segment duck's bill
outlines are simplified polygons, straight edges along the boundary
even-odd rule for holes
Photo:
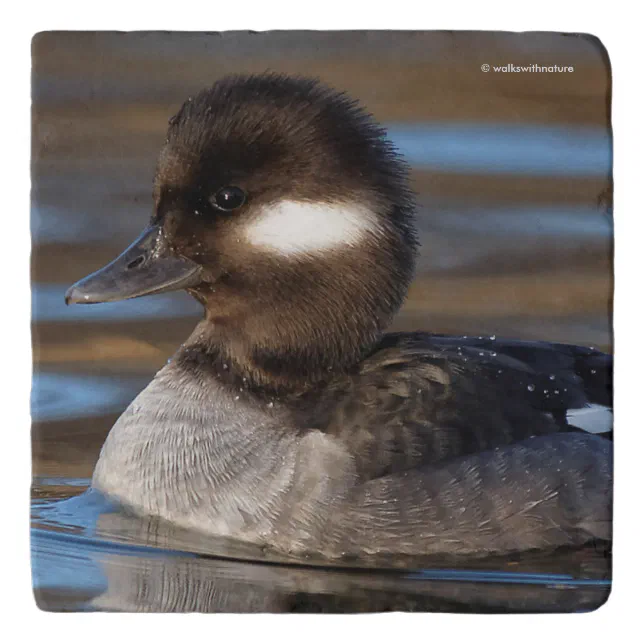
[[[119,256],[109,264],[74,284],[67,291],[65,297],[66,303],[97,303],[118,301],[152,294],[178,290],[196,286],[200,281],[200,266],[188,259],[173,255],[169,250],[159,226],[150,226]]]

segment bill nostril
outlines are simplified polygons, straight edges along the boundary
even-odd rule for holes
[[[127,270],[133,269],[141,265],[145,259],[144,256],[140,256],[130,262],[127,266]]]

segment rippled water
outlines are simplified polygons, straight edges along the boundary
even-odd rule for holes
[[[47,610],[199,611],[206,612],[337,612],[405,610],[413,611],[518,612],[550,611],[560,612],[592,610],[603,603],[611,590],[608,554],[600,547],[519,557],[474,561],[409,559],[393,561],[330,562],[288,559],[242,544],[191,534],[155,520],[143,520],[120,512],[94,491],[64,500],[66,495],[87,485],[87,480],[35,480],[32,537],[33,583],[38,604]]]
[[[612,232],[610,193],[611,144],[606,109],[607,76],[603,57],[590,42],[551,35],[405,35],[311,34],[237,35],[209,38],[201,34],[44,34],[34,45],[34,116],[32,197],[34,378],[32,398],[33,436],[32,540],[34,589],[39,606],[50,610],[227,611],[371,611],[382,610],[495,611],[587,611],[602,604],[610,589],[610,559],[603,547],[482,560],[404,560],[333,562],[285,560],[267,551],[180,531],[158,521],[127,516],[95,493],[85,493],[101,445],[114,420],[184,340],[201,314],[198,306],[185,294],[159,295],[132,301],[87,307],[66,307],[62,298],[68,285],[112,259],[143,227],[151,212],[151,179],[168,118],[188,95],[226,72],[273,69],[319,76],[361,98],[384,124],[411,165],[422,245],[417,278],[393,328],[569,342],[611,350]],[[550,75],[480,75],[480,60],[532,64],[537,55],[541,64],[575,63],[576,74],[564,80]]]

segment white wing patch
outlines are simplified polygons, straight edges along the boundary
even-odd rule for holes
[[[597,404],[592,404],[583,408],[567,410],[567,418],[568,424],[591,433],[602,433],[611,431],[613,426],[613,411],[608,407]]]
[[[252,245],[276,252],[284,256],[292,256],[323,251],[344,246],[356,245],[369,233],[378,233],[380,229],[376,215],[366,207],[355,204],[329,204],[286,201],[282,201],[263,210],[247,227],[245,233],[247,239]]]

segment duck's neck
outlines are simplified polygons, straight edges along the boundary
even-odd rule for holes
[[[185,369],[209,373],[217,377],[218,381],[235,389],[240,388],[251,391],[260,399],[305,392],[320,386],[339,374],[349,372],[370,350],[380,337],[378,333],[373,332],[365,337],[340,336],[334,344],[330,334],[320,338],[315,335],[301,340],[293,333],[288,340],[276,334],[273,338],[257,340],[237,329],[231,331],[229,327],[215,325],[207,318],[200,322],[174,358]]]

